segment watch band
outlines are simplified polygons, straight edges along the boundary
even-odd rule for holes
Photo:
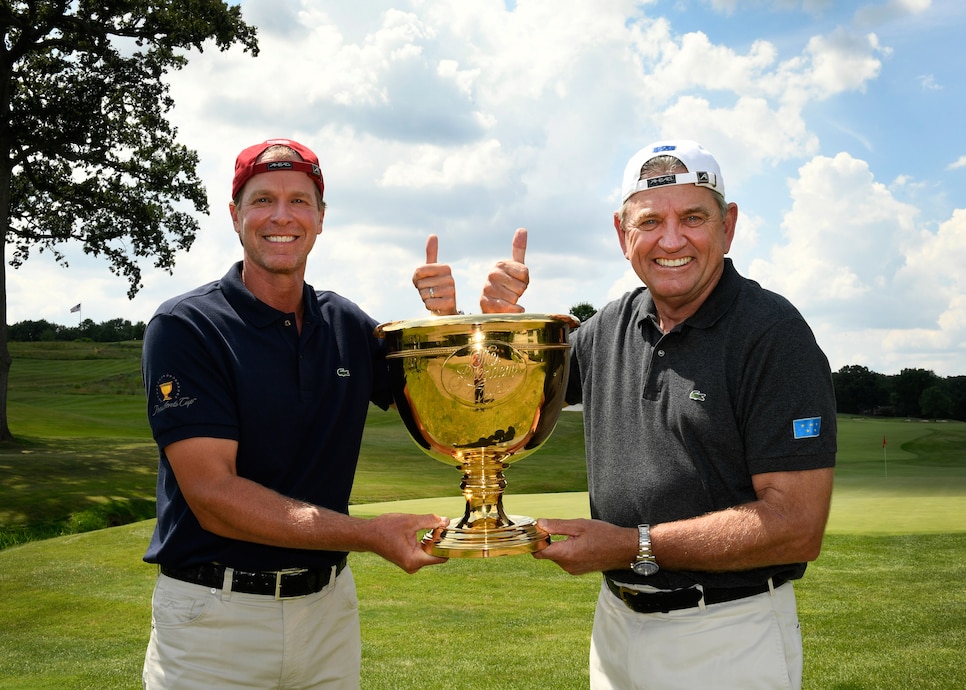
[[[638,560],[653,558],[650,536],[650,526],[647,524],[638,525],[639,539],[639,547]]]
[[[640,575],[648,576],[658,572],[659,568],[651,546],[650,533],[650,526],[647,524],[638,525],[639,543],[639,548],[637,557],[631,565],[631,569],[636,573]]]

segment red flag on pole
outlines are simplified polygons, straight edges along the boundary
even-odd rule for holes
[[[887,437],[883,436],[882,445],[883,449],[884,448],[886,447],[886,438]]]

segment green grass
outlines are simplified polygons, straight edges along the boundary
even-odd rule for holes
[[[459,559],[409,576],[371,554],[354,554],[350,560],[358,583],[363,634],[363,688],[390,690],[462,689],[484,686],[504,690],[542,688],[586,688],[588,640],[599,581],[595,576],[570,577],[551,564],[524,556],[477,560]],[[961,687],[966,674],[966,599],[958,586],[966,563],[966,532],[952,534],[864,536],[829,534],[823,555],[796,585],[806,654],[805,687],[817,690],[914,688],[943,690]],[[154,568],[139,561],[153,523],[147,522],[27,544],[0,553],[0,689],[135,688],[148,635]]]
[[[875,537],[843,534],[827,535],[822,557],[810,568],[798,589],[806,660],[806,687],[824,690],[914,688],[918,690],[950,690],[966,686],[966,594],[961,587],[966,561],[966,532],[946,534],[911,534]]]
[[[147,422],[139,369],[140,343],[8,343],[14,360],[10,372],[8,400],[8,424],[18,441],[0,447],[0,548],[35,539],[81,532],[153,516],[157,455]]]
[[[149,519],[121,525],[151,513],[157,457],[144,417],[136,347],[57,343],[55,348],[17,344],[9,403],[10,423],[19,443],[0,449],[0,536],[17,541],[56,536],[0,549],[0,688],[136,688],[148,632],[155,569],[140,560],[154,523]],[[806,658],[805,687],[812,690],[966,687],[966,598],[960,585],[966,566],[966,424],[842,417],[835,495],[824,551],[797,586]],[[369,689],[586,688],[589,634],[600,578],[568,576],[553,564],[522,556],[480,560],[459,558],[410,576],[370,554],[353,554],[351,562],[359,589],[363,634],[363,687]],[[391,510],[455,515],[462,512],[458,471],[428,458],[408,439],[396,413],[371,413],[353,497],[353,514],[365,516]],[[507,512],[551,518],[587,515],[580,414],[566,412],[545,448],[508,469]]]

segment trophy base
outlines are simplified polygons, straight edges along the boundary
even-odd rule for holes
[[[439,528],[427,533],[422,540],[422,549],[432,555],[444,558],[480,558],[531,553],[541,550],[550,544],[550,535],[538,527],[531,517],[511,515],[508,517],[512,524],[506,526],[486,529],[453,527]]]

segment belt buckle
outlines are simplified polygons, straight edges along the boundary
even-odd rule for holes
[[[283,577],[290,575],[307,572],[307,569],[301,568],[290,568],[281,570],[275,572],[275,600],[278,601],[284,599],[304,597],[306,595],[297,595],[282,597],[281,590]]]
[[[618,585],[619,594],[620,600],[627,605],[631,604],[628,598],[629,596],[631,600],[643,593],[641,591],[622,585]]]

